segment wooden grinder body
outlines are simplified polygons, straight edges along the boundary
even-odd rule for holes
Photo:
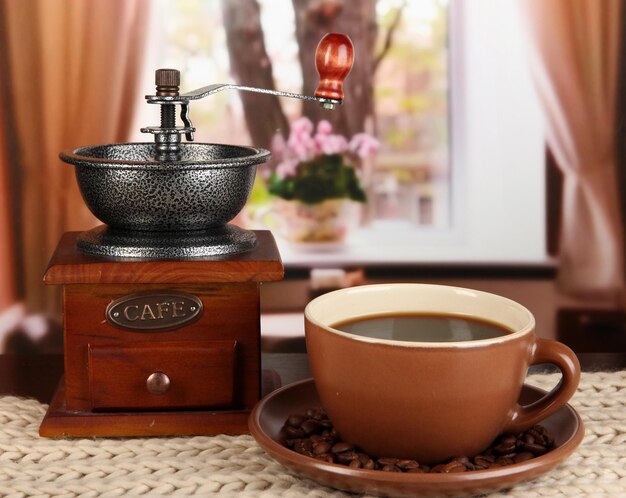
[[[260,397],[261,383],[260,347],[260,282],[282,280],[284,270],[273,238],[269,231],[257,231],[258,246],[255,250],[225,257],[176,261],[119,260],[83,254],[76,250],[77,231],[66,233],[61,240],[45,274],[44,283],[63,286],[65,374],[40,428],[40,435],[52,437],[184,435],[228,433],[238,434],[247,432],[247,416]]]

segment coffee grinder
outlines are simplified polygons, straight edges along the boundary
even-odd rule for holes
[[[154,142],[96,145],[61,153],[62,160],[75,166],[76,178],[85,203],[103,224],[86,232],[64,233],[44,275],[46,285],[63,285],[64,343],[64,374],[40,428],[40,436],[57,437],[186,435],[247,432],[247,419],[261,392],[259,283],[283,279],[284,269],[274,240],[270,231],[250,231],[228,223],[243,209],[253,184],[257,165],[269,159],[269,151],[245,146],[194,143],[189,104],[227,88],[316,101],[327,110],[343,103],[342,83],[352,66],[353,48],[348,36],[330,33],[321,40],[314,57],[321,80],[314,96],[229,84],[214,84],[180,95],[178,70],[162,69],[156,71],[156,94],[146,96],[147,102],[161,106],[161,125],[141,129],[154,136]],[[177,126],[177,105],[183,126]]]

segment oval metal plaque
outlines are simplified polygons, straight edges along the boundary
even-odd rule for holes
[[[107,321],[119,327],[132,330],[144,331],[165,330],[180,327],[198,319],[203,311],[202,301],[196,296],[178,292],[162,292],[137,293],[124,296],[115,300],[108,305],[105,312]]]

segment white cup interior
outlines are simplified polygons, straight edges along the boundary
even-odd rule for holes
[[[530,331],[534,329],[534,317],[525,307],[507,298],[490,293],[457,287],[426,284],[378,284],[361,286],[330,292],[310,301],[305,310],[305,316],[310,321],[336,333],[374,342],[399,342],[394,340],[364,338],[345,333],[332,328],[335,324],[359,318],[365,318],[380,315],[413,313],[422,314],[443,314],[461,318],[475,319],[494,323],[512,332],[502,337],[487,340],[507,340]],[[403,342],[404,347],[412,343]],[[442,344],[451,345],[447,342]]]

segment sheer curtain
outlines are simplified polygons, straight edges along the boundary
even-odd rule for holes
[[[560,253],[559,284],[565,292],[585,297],[624,298],[624,241],[617,180],[615,116],[622,0],[520,0],[520,6],[527,20],[532,48],[531,62],[538,89],[547,117],[547,143],[564,175],[562,229],[560,236]]]
[[[21,186],[18,192],[7,192],[7,182],[0,183],[0,230],[7,215],[7,198],[12,198],[10,215],[20,219],[12,239],[15,243],[23,287],[22,297],[30,309],[57,311],[57,304],[42,283],[43,271],[62,233],[69,230],[85,230],[98,223],[84,205],[74,179],[73,168],[57,159],[61,150],[89,144],[117,142],[127,140],[133,111],[145,92],[138,88],[149,22],[149,0],[91,0],[87,1],[47,0],[0,0],[1,57],[6,57],[1,82],[13,108],[12,125],[4,130],[17,146],[17,151],[7,159],[12,162],[11,171],[18,176],[13,183]],[[10,254],[3,251],[0,257],[2,268],[11,268]],[[9,283],[0,280],[3,296]]]

